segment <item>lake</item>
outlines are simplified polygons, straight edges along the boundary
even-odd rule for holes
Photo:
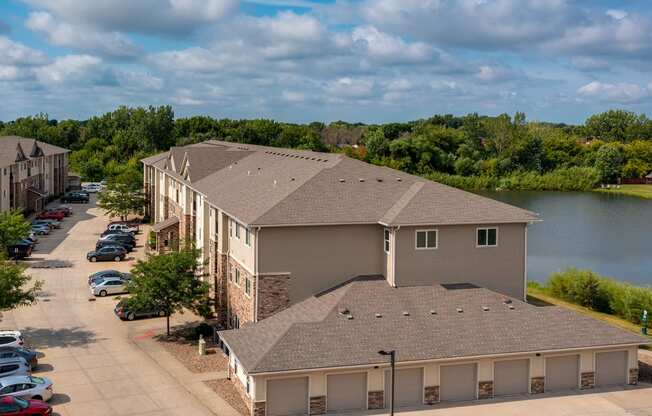
[[[539,213],[543,222],[530,225],[528,231],[528,278],[532,280],[545,281],[550,274],[572,266],[591,269],[601,274],[640,285],[652,285],[652,201],[638,198],[593,192],[575,193],[528,191],[506,191],[504,192],[480,192],[486,196]]]

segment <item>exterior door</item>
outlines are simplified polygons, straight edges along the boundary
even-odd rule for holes
[[[367,406],[367,372],[363,373],[327,375],[327,409],[329,412],[342,411],[366,410]]]
[[[397,369],[395,375],[395,407],[401,407],[418,406],[423,404],[423,368],[415,368],[413,369]],[[391,403],[391,370],[385,371],[385,407],[389,407]]]
[[[440,397],[441,401],[460,401],[475,400],[477,397],[477,364],[464,364],[462,365],[448,365],[440,367]]]
[[[308,377],[298,377],[285,379],[267,380],[267,386],[266,415],[271,416],[298,415],[303,415],[308,414],[309,403],[308,394]]]
[[[529,390],[528,388],[529,376],[529,359],[521,359],[519,360],[496,361],[494,365],[494,392],[495,396],[501,396],[523,394],[527,394]]]
[[[544,388],[546,392],[564,391],[578,389],[579,383],[579,355],[568,355],[570,356],[552,357],[546,359],[546,363]]]
[[[596,353],[596,386],[604,387],[605,386],[614,386],[626,384],[626,380],[628,369],[628,356],[627,351],[616,351],[612,352]]]

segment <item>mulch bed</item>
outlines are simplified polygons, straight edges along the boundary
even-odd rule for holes
[[[193,327],[183,327],[173,331],[170,337],[162,335],[155,338],[163,347],[167,351],[175,357],[179,361],[190,371],[196,373],[227,371],[228,367],[228,359],[224,353],[214,344],[208,339],[206,339],[206,355],[202,356],[198,355],[198,341],[190,336]]]
[[[213,380],[203,382],[207,385],[233,408],[244,416],[249,415],[249,411],[243,399],[233,385],[232,381],[225,379],[218,380]]]

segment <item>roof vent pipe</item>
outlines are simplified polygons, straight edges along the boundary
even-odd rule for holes
[[[376,313],[375,316],[377,318],[382,318],[382,314],[378,313]]]
[[[403,316],[410,316],[410,313],[407,311],[403,311]]]
[[[275,188],[277,185],[277,180],[274,180],[273,185]]]
[[[462,308],[458,308],[456,309],[458,313],[463,313],[463,309]]]

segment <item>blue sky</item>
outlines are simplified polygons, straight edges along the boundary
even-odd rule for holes
[[[4,0],[0,2],[0,121],[43,112],[57,119],[82,118],[112,110],[119,105],[172,105],[178,117],[201,114],[217,117],[244,118],[262,117],[294,122],[346,120],[368,122],[406,121],[441,113],[466,114],[472,112],[491,114],[525,112],[529,119],[582,124],[588,115],[616,107],[649,114],[652,101],[652,5],[649,1],[577,0],[102,0]]]

